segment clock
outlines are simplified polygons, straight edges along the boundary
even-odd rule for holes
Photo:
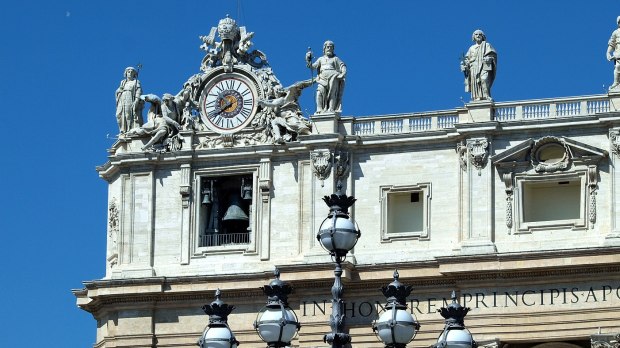
[[[202,121],[213,131],[222,134],[234,133],[246,127],[252,120],[256,112],[258,105],[258,94],[255,85],[250,78],[238,73],[225,73],[215,76],[212,80],[208,81],[202,91],[199,104]]]

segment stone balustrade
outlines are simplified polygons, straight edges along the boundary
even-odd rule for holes
[[[490,120],[502,122],[520,121],[524,120],[587,116],[616,110],[611,95],[592,95],[586,96],[533,100],[510,102],[488,103],[486,107],[489,111]],[[353,133],[360,136],[371,135],[434,131],[453,127],[458,123],[471,123],[474,106],[478,111],[484,109],[486,105],[477,105],[473,103],[467,105],[463,108],[430,112],[387,115],[353,118]]]

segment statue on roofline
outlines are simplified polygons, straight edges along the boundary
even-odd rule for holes
[[[493,47],[486,40],[486,36],[482,30],[475,30],[472,35],[472,40],[474,43],[468,50],[466,54],[462,59],[460,67],[465,76],[465,92],[471,92],[471,101],[480,101],[487,100],[492,101],[491,94],[491,88],[496,75],[497,65],[497,53]]]
[[[609,87],[609,91],[620,91],[620,15],[617,18],[617,24],[618,28],[613,31],[610,38],[608,42],[608,47],[606,55],[609,61],[613,62],[614,66],[614,80],[613,84]]]
[[[121,81],[120,85],[115,92],[116,102],[116,115],[119,131],[121,135],[127,132],[131,129],[143,125],[141,104],[138,101],[142,93],[140,81],[137,79],[138,75],[138,71],[133,67],[127,67],[124,72],[125,79]]]
[[[345,78],[347,70],[343,61],[334,54],[335,47],[334,42],[327,40],[323,46],[323,56],[320,57],[312,64],[312,52],[308,51],[306,55],[306,60],[308,68],[317,70],[317,76],[315,79],[318,85],[316,95],[317,114],[324,113],[341,112],[342,108],[342,98],[345,82]]]

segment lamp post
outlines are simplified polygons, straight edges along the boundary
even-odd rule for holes
[[[356,199],[351,196],[347,196],[341,192],[342,186],[340,182],[338,184],[338,191],[330,196],[325,196],[323,199],[330,209],[328,216],[321,224],[317,237],[323,248],[327,250],[336,264],[334,273],[335,277],[334,283],[331,290],[332,294],[332,313],[330,317],[330,325],[332,332],[324,336],[324,341],[330,344],[332,348],[340,348],[351,342],[351,336],[344,332],[344,324],[345,320],[343,295],[344,291],[341,280],[342,270],[341,264],[346,258],[347,253],[354,247],[361,233],[352,219],[350,219],[348,208],[353,205]]]
[[[373,325],[373,330],[381,341],[384,343],[386,348],[405,348],[408,343],[412,341],[421,325],[416,321],[414,316],[407,311],[406,299],[412,291],[412,287],[399,282],[399,275],[396,269],[393,276],[395,280],[387,286],[381,288],[383,294],[387,299],[387,303],[385,307],[385,311]]]
[[[279,348],[289,346],[291,341],[294,337],[301,326],[298,321],[297,317],[293,310],[288,307],[288,296],[292,291],[292,287],[280,280],[280,271],[276,268],[274,272],[275,278],[269,285],[266,285],[261,288],[268,298],[267,305],[260,311],[254,324],[255,329],[262,340],[267,343],[268,347]]]
[[[463,307],[457,302],[455,291],[452,291],[451,298],[452,298],[452,302],[447,308],[443,307],[437,310],[445,320],[445,325],[444,329],[440,335],[437,343],[431,346],[433,348],[477,348],[477,344],[474,340],[470,332],[465,327],[464,322],[464,318],[471,308]]]
[[[208,326],[197,343],[200,348],[237,348],[239,343],[230,329],[227,322],[227,317],[235,307],[224,303],[221,299],[221,292],[218,288],[215,293],[215,299],[211,304],[202,306],[202,308],[207,315],[209,315],[209,322]]]

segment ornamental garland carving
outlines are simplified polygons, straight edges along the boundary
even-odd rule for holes
[[[513,225],[513,198],[514,194],[513,173],[511,172],[502,174],[502,181],[504,182],[506,195],[506,215],[505,217],[506,221],[506,225],[510,230]]]
[[[620,128],[614,128],[609,130],[609,138],[610,142],[611,152],[615,154],[616,156],[620,157]]]
[[[597,166],[591,164],[588,168],[588,178],[589,202],[589,221],[593,224],[596,220],[596,193],[598,186],[598,173]]]
[[[335,168],[335,176],[336,180],[341,180],[347,177],[350,171],[349,153],[340,151],[334,156]]]
[[[109,205],[108,212],[108,234],[110,249],[110,254],[108,258],[111,267],[113,267],[117,262],[118,249],[117,244],[117,238],[119,230],[119,213],[116,202],[116,198],[112,198]]]
[[[467,167],[467,147],[465,143],[461,142],[457,144],[456,149],[457,154],[459,159],[459,163],[461,170],[466,171]]]

